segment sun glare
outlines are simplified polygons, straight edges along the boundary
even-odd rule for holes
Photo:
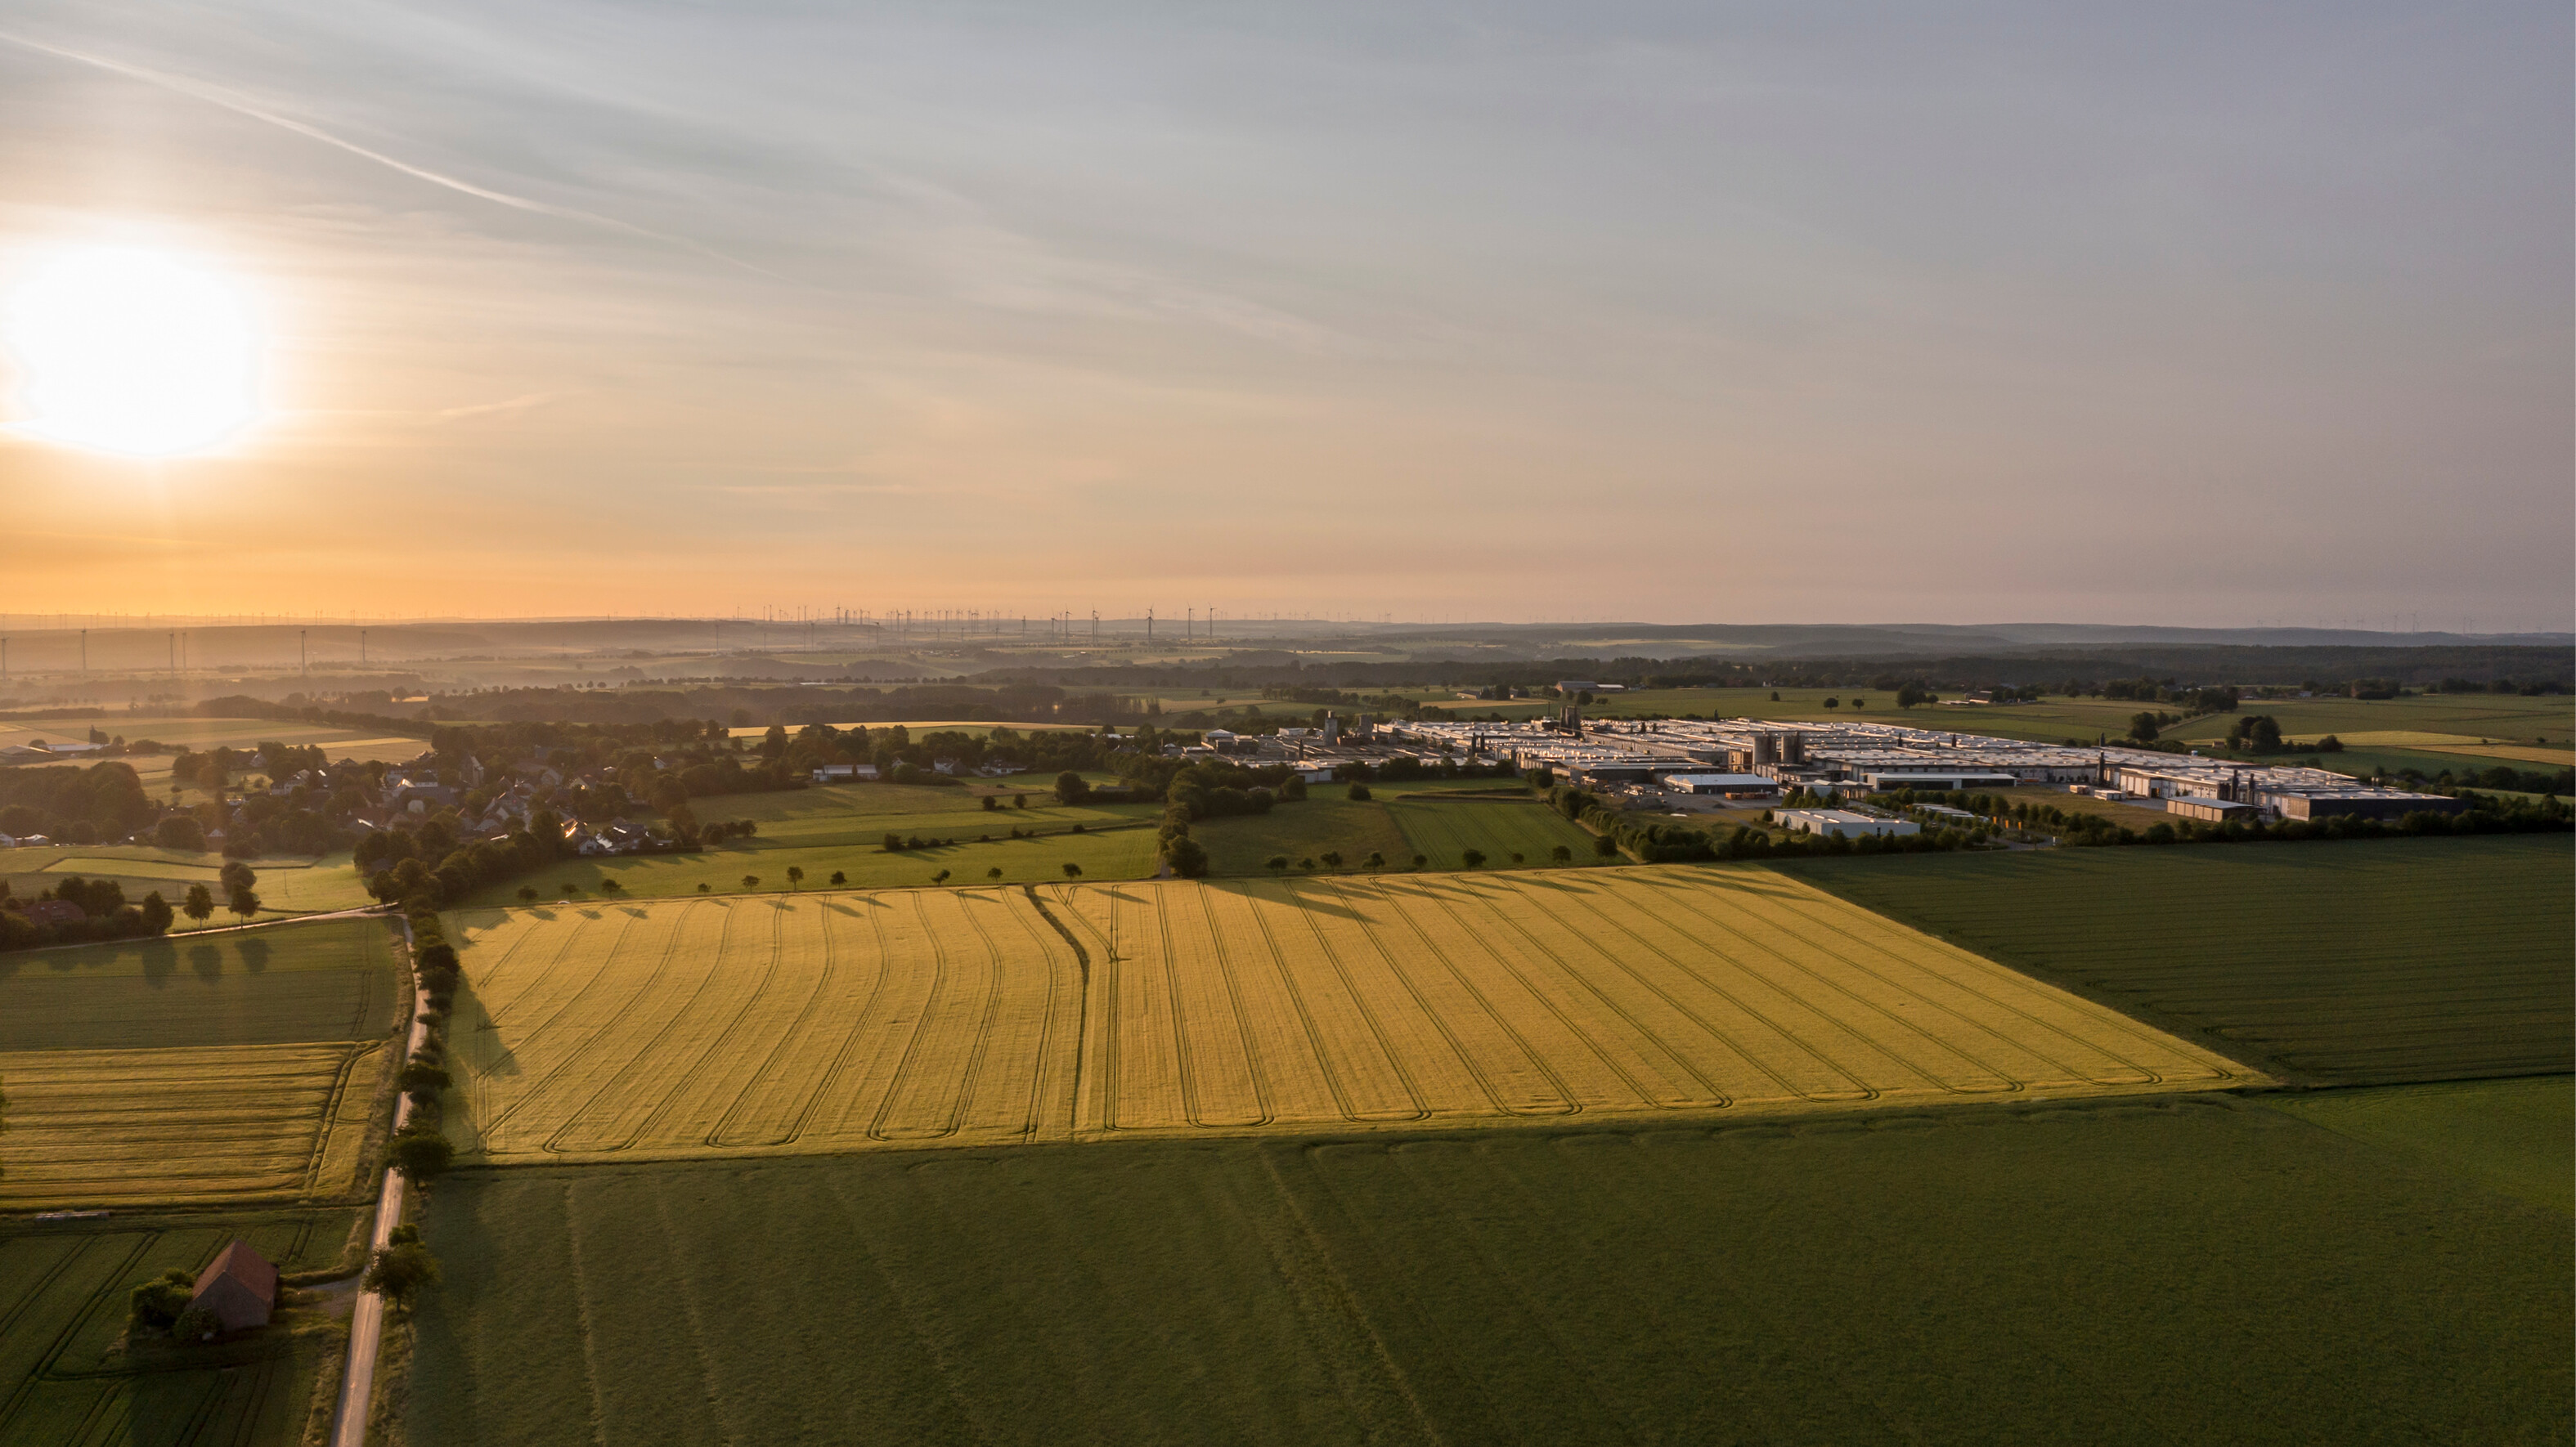
[[[174,456],[208,449],[236,435],[258,417],[259,335],[241,291],[218,276],[154,250],[103,247],[68,255],[33,276],[11,296],[5,318],[5,341],[22,369],[20,432],[60,444],[134,456]]]

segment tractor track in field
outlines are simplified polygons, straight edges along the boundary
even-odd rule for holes
[[[591,1028],[577,1044],[563,1051],[557,1063],[525,1088],[512,1103],[479,1128],[486,1138],[542,1095],[555,1080],[581,1059],[584,1048],[600,1039],[616,1023],[614,1015]],[[523,1045],[533,1045],[546,1029],[572,1009],[603,979],[607,977],[623,942],[639,915],[629,912],[619,926],[618,933],[595,972],[572,997],[548,1015],[544,1023],[528,1031],[522,1038]],[[663,956],[644,986],[632,992],[632,999],[646,996],[668,962],[670,950],[667,944]],[[578,1119],[579,1109],[575,1110],[568,1119]]]
[[[1796,1098],[1819,1103],[1866,1103],[1880,1099],[1885,1092],[1869,1084],[1810,1040],[1648,939],[1601,908],[1597,900],[1586,895],[1577,901],[1587,913],[1743,1012],[1822,1067],[1827,1074],[1850,1083],[1849,1092],[1813,1092],[1799,1089],[1765,1067],[1763,1071]],[[1713,948],[1726,964],[1784,999],[1796,1000],[1868,1050],[1886,1058],[1934,1089],[1947,1089],[1943,1082],[1899,1057],[1848,1024],[1827,1016],[1745,959]],[[1752,943],[1735,930],[1694,909],[1702,921],[1724,931],[1751,949]]]
[[[964,1131],[978,1090],[1004,996],[1004,962],[982,920],[978,915],[974,897],[963,891],[942,898],[956,907],[983,946],[989,974],[984,1011],[976,1031],[947,1128],[941,1134],[943,1138]]]
[[[1822,1067],[1828,1076],[1842,1079],[1852,1088],[1848,1091],[1815,1092],[1798,1087],[1729,1038],[1726,1042],[1792,1098],[1821,1103],[1866,1103],[1880,1098],[1883,1092],[1858,1078],[1856,1074],[1801,1035],[1688,963],[1644,939],[1638,932],[1608,915],[1588,893],[1576,890],[1576,904],[1605,925],[1661,959],[1675,971],[1726,1002]],[[1760,971],[1731,954],[1720,954],[1727,964],[1784,998],[1798,998]],[[1844,1025],[1851,1037],[1884,1056],[1885,1049]],[[1929,1075],[1891,1056],[1895,1063],[1931,1084],[1938,1085]],[[1610,951],[1595,949],[1616,962]]]
[[[795,1046],[827,994],[837,963],[826,915],[817,904],[817,934],[820,942],[821,966],[806,1001],[791,1024],[778,1037],[706,1139],[709,1145],[721,1148],[745,1148],[763,1145],[782,1145],[794,1141],[797,1128],[791,1124],[786,1135],[767,1140],[733,1140],[727,1138],[739,1114],[753,1105],[764,1081],[783,1060],[792,1060]],[[779,929],[783,944],[785,910],[780,912]],[[800,1122],[805,1112],[798,1112]]]
[[[321,1174],[327,1162],[328,1149],[343,1099],[360,1060],[373,1054],[374,1046],[352,1045],[345,1052],[331,1089],[323,1103],[299,1194],[311,1197],[319,1189]]]
[[[709,1061],[720,1058],[722,1048],[741,1029],[777,977],[783,953],[785,912],[773,904],[771,945],[758,982],[744,997],[733,1016],[679,1078],[683,1081],[696,1080]],[[648,1130],[682,1098],[683,1091],[666,1092],[638,1136]],[[700,1137],[701,1144],[716,1145],[711,1132]],[[720,964],[723,957],[721,950],[717,957]]]
[[[1249,885],[1242,893],[1233,896],[1253,921],[1286,997],[1297,1018],[1306,1043],[1333,1101],[1338,1118],[1348,1121],[1358,1121],[1350,1096],[1334,1067],[1333,1054],[1322,1038],[1302,991],[1298,987],[1262,903]]]
[[[815,1114],[833,1095],[859,1042],[874,1018],[890,972],[880,933],[874,973],[866,999],[852,1017],[850,1024],[825,1071],[791,1125],[783,1143],[793,1143],[802,1139]],[[830,948],[829,937],[834,931],[828,909],[822,917],[822,925]]]
[[[697,1000],[715,980],[718,970],[711,965],[688,1000],[667,1019],[612,1077],[588,1098],[567,1120],[567,1124],[551,1134],[542,1148],[554,1150],[554,1145],[573,1124],[580,1121],[591,1105],[634,1070],[650,1059],[668,1033],[690,1014]],[[702,907],[702,902],[691,901],[674,925],[670,941],[652,979],[658,983],[674,955],[688,916]],[[724,944],[730,937],[736,908],[728,903],[717,907],[723,911],[714,958],[721,963]],[[621,1142],[604,1149],[609,1152],[620,1152],[631,1149],[645,1127],[640,1125]]]
[[[1222,931],[1218,927],[1210,900],[1214,892],[1204,887],[1190,892],[1199,906],[1200,920],[1206,929],[1224,996],[1226,1014],[1231,1018],[1236,1038],[1242,1049],[1246,1073],[1257,1115],[1251,1126],[1264,1128],[1277,1120],[1269,1085],[1245,1009],[1240,981]]]
[[[1035,1140],[1043,1130],[1044,1096],[1058,1023],[1060,995],[1058,956],[1050,943],[1030,921],[1028,914],[1006,908],[1005,912],[1018,924],[1045,964],[1046,1000],[1033,1061],[1027,1123],[1020,1133],[1023,1140]],[[1054,923],[1032,894],[1027,896],[1031,911],[1053,927]],[[1007,885],[995,895],[1007,904],[1010,898]],[[1080,1043],[1078,1034],[1076,1050],[1076,1089],[1079,1083],[1078,1068]],[[1077,1019],[1082,998],[1077,980]]]
[[[1478,911],[1521,939],[1532,959],[1550,965],[1567,981],[1589,993],[1607,1011],[1621,1020],[1701,1087],[1704,1100],[1676,1103],[1724,1108],[1732,1106],[1733,1096],[1707,1077],[1692,1059],[1537,937],[1521,919],[1496,905],[1491,898],[1470,888],[1468,893]],[[1759,1073],[1772,1075],[1729,1035],[1624,962],[1598,950],[1610,964]],[[1659,1104],[1641,1091],[1640,1098],[1650,1104]],[[1785,1089],[1792,1088],[1773,1074],[1773,1080]]]
[[[1890,1045],[1862,1032],[1856,1024],[1841,1023],[1844,1030],[1873,1049],[1903,1065],[1936,1090],[1952,1095],[1971,1096],[2018,1093],[2027,1088],[2027,1081],[1895,1014],[1892,1010],[1777,949],[1769,949],[1772,958],[1897,1030],[1900,1038],[1910,1037],[1963,1062],[2003,1085],[2002,1089],[1978,1089],[1943,1079],[1895,1054]],[[2076,1079],[2087,1078],[2038,1050],[2015,1040],[1815,940],[1795,937],[1843,966],[1974,1030],[2041,1059]],[[1675,901],[1679,908],[1755,950],[1765,949],[1743,923],[1719,921],[1686,896]],[[1778,934],[1790,933],[1775,926],[1765,926]]]
[[[1072,1056],[1073,1070],[1069,1088],[1068,1133],[1077,1133],[1080,1129],[1083,1083],[1083,1067],[1088,1049],[1089,999],[1091,972],[1088,952],[1069,926],[1055,917],[1033,885],[1021,885],[1033,909],[1073,952],[1077,970],[1076,1018],[1077,1036]]]
[[[2104,1042],[2087,1040],[2061,1025],[2050,1023],[1968,981],[1930,971],[1924,970],[1965,994],[2019,1020],[2031,1027],[2084,1049],[2096,1051],[2137,1073],[2143,1079],[2111,1081],[2077,1070],[2028,1041],[2011,1036],[1989,1024],[1952,1012],[1953,1016],[1983,1032],[2045,1060],[2074,1077],[2104,1084],[2164,1084],[2168,1078],[2164,1073],[2132,1059]],[[1818,916],[1813,899],[1792,900],[1788,907],[1802,920],[1846,940],[1852,948],[1882,955],[1893,953],[1886,946],[1862,937],[1845,925]],[[2139,1028],[2115,1012],[2113,1017],[2126,1034],[2135,1035]],[[1876,970],[1852,960],[1854,967],[1882,979]]]
[[[1642,1104],[1652,1106],[1659,1104],[1654,1095],[1613,1058],[1601,1042],[1572,1017],[1507,959],[1503,951],[1487,944],[1487,955],[1542,1009],[1578,1042]],[[1477,938],[1449,897],[1452,890],[1470,886],[1446,884],[1423,887],[1424,896],[1443,918],[1470,938]],[[1642,1037],[1670,1056],[1674,1053],[1659,1037],[1595,989],[1593,994],[1610,1011],[1628,1022]],[[1724,1095],[1702,1078],[1703,1088],[1720,1097]],[[1697,1073],[1685,1063],[1682,1068],[1698,1079]]]
[[[1427,952],[1476,1003],[1491,1023],[1514,1043],[1534,1071],[1545,1077],[1556,1090],[1561,1108],[1525,1109],[1505,1101],[1490,1076],[1461,1041],[1442,1012],[1433,1007],[1370,920],[1354,911],[1361,929],[1388,968],[1454,1052],[1494,1109],[1502,1114],[1525,1118],[1579,1114],[1584,1108],[1553,1070],[1538,1059],[1526,1040],[1509,1023],[1496,1017],[1492,1005],[1468,981],[1408,912],[1398,908],[1394,912]],[[1394,900],[1393,891],[1382,882],[1370,881],[1375,896],[1382,904]]]
[[[950,972],[947,952],[909,891],[901,897],[911,902],[915,920],[930,948],[933,968],[933,986],[914,1022],[884,1097],[868,1129],[868,1138],[888,1143],[941,1138],[954,1131],[954,1116],[949,1130],[926,1134],[888,1134],[887,1123],[904,1097],[905,1086],[916,1069],[915,1061],[933,1026],[933,1018],[945,1000]]]
[[[1326,886],[1384,968],[1385,975],[1410,999],[1422,1018],[1447,1047],[1465,1075],[1485,1097],[1489,1107],[1504,1115],[1521,1114],[1504,1103],[1494,1084],[1440,1012],[1433,1008],[1413,979],[1398,966],[1378,930],[1361,911],[1348,904],[1346,898],[1356,890],[1335,879]],[[1390,1059],[1396,1061],[1426,1118],[1432,1113],[1410,1071],[1403,1068],[1401,1055],[1390,1048]],[[1325,952],[1339,963],[1340,955],[1327,944]],[[1529,1114],[1548,1115],[1569,1113],[1550,1111]],[[1309,922],[1321,941],[1321,928]],[[1382,903],[1386,897],[1381,891],[1378,897]]]
[[[1380,1113],[1345,1116],[1353,1120],[1425,1120],[1432,1115],[1417,1081],[1398,1052],[1337,951],[1325,939],[1312,911],[1299,907],[1296,912],[1306,924],[1321,957],[1326,960],[1341,983],[1353,1009],[1366,1028],[1412,1104],[1411,1113],[1401,1115]],[[1273,947],[1277,951],[1277,941],[1272,935]],[[1265,919],[1263,926],[1267,934],[1269,927]]]

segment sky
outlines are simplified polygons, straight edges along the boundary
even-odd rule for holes
[[[537,616],[930,608],[1528,620],[2348,624],[2498,631],[2576,626],[2576,130],[2566,4],[1778,5],[1637,4],[973,5],[12,1],[0,8],[0,297],[85,251],[141,247],[228,280],[257,324],[261,418],[210,451],[146,462],[61,445],[33,427],[27,359],[1,361],[0,610]]]

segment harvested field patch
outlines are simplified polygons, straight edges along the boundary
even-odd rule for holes
[[[246,1340],[189,1350],[119,1351],[131,1288],[170,1269],[197,1271],[229,1240],[242,1237],[287,1272],[325,1267],[338,1258],[354,1224],[351,1212],[341,1211],[174,1217],[158,1222],[20,1223],[0,1228],[0,1441],[67,1447],[222,1443],[232,1447],[289,1447],[302,1441],[317,1378],[333,1342],[328,1332],[274,1328]]]
[[[1641,1111],[1783,1111],[1931,1101],[2207,1089],[2252,1077],[2219,1057],[1763,870],[1668,869],[894,892],[460,913],[451,932],[469,943],[451,1046],[465,1095],[449,1126],[490,1161],[1025,1142],[1143,1132],[1316,1130]]]
[[[1772,1122],[1753,1130],[1630,1121],[1622,1128],[1475,1131],[1330,1144],[1258,1139],[460,1173],[441,1182],[424,1222],[447,1278],[421,1314],[404,1434],[413,1447],[614,1443],[1694,1443],[2562,1443],[2571,1431],[2571,1252],[2566,1223],[2414,1160],[2223,1096],[2147,1102],[1924,1112]]]
[[[139,1048],[186,1045],[244,1045],[361,1039],[390,1033],[400,1013],[400,979],[384,921],[346,918],[277,927],[0,955],[0,1051]]]
[[[2568,965],[2576,933],[2576,844],[2563,834],[2164,849],[2134,848],[1805,861],[1786,867],[1800,879],[2045,979],[2058,980],[2274,1073],[2305,1081],[2358,1084],[2568,1072],[2576,1067],[2576,984]]]
[[[338,1199],[357,1189],[358,1153],[372,1104],[393,1066],[396,1050],[387,1042],[0,1053],[0,1074],[9,1095],[8,1131],[0,1136],[0,1208],[195,1203],[258,1199]]]

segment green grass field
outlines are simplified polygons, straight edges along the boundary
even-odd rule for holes
[[[2416,1158],[2224,1097],[2151,1104],[1982,1108],[1722,1130],[1520,1130],[1395,1141],[1162,1143],[690,1165],[474,1171],[443,1180],[425,1219],[447,1279],[422,1312],[404,1426],[414,1447],[496,1443],[1592,1443],[2543,1443],[2567,1439],[2575,1345],[2566,1218],[2497,1195]]]
[[[2407,1151],[2512,1195],[2564,1212],[2576,1213],[2576,1081],[2566,1076],[2362,1088],[2262,1097],[2262,1103],[2357,1139]]]
[[[788,867],[804,869],[803,890],[822,888],[836,871],[847,875],[847,888],[924,887],[941,869],[951,872],[950,884],[1061,882],[1065,862],[1079,864],[1084,879],[1146,878],[1159,867],[1154,830],[1136,826],[1010,840],[1008,819],[979,830],[995,836],[987,843],[961,830],[957,845],[889,853],[877,833],[860,842],[822,846],[742,846],[741,840],[693,854],[571,859],[479,889],[458,907],[475,908],[515,905],[520,887],[533,887],[544,902],[567,897],[566,885],[600,900],[604,881],[615,879],[626,897],[645,899],[696,895],[702,883],[710,894],[789,893]],[[748,892],[741,882],[749,874],[761,882]]]
[[[346,918],[260,929],[0,955],[0,1051],[154,1048],[168,1046],[257,1045],[365,1039],[390,1033],[399,1017],[401,987],[384,921]]]
[[[1801,861],[1787,871],[1864,906],[2105,1001],[2289,1079],[2354,1084],[2566,1072],[2576,1065],[2576,989],[2570,989],[2569,940],[2576,935],[2576,846],[2564,835],[2155,849],[2137,848]]]
[[[138,902],[148,893],[158,891],[176,908],[192,884],[206,883],[217,896],[218,913],[212,924],[220,925],[240,922],[221,908],[221,891],[214,886],[224,860],[215,852],[188,853],[143,846],[97,845],[0,849],[0,873],[16,896],[30,900],[68,875],[117,879],[129,900]],[[256,888],[265,906],[259,920],[361,907],[372,903],[347,851],[318,857],[257,858],[245,861],[257,874]],[[183,916],[178,925],[182,931],[192,926]]]
[[[1434,868],[1459,868],[1466,849],[1481,850],[1488,858],[1487,867],[1509,867],[1516,852],[1530,868],[1552,865],[1551,850],[1561,845],[1569,849],[1576,864],[1599,863],[1594,851],[1594,836],[1535,799],[1453,799],[1391,797],[1386,806],[1406,839],[1409,853],[1427,854]]]
[[[1239,876],[1267,874],[1266,860],[1281,855],[1292,861],[1337,851],[1344,857],[1344,869],[1357,868],[1372,852],[1383,855],[1389,867],[1408,867],[1412,851],[1385,804],[1385,794],[1362,802],[1347,799],[1342,786],[1317,785],[1307,800],[1277,804],[1267,815],[1209,819],[1193,825],[1192,835],[1209,853],[1211,874]]]
[[[340,1329],[313,1319],[293,1328],[282,1321],[254,1338],[189,1350],[155,1345],[140,1351],[120,1351],[129,1289],[169,1269],[200,1270],[227,1241],[241,1236],[287,1271],[323,1268],[339,1258],[355,1221],[352,1211],[340,1210],[187,1216],[114,1222],[0,1223],[0,1442],[72,1447],[141,1444],[157,1447],[220,1443],[230,1447],[288,1447],[303,1442],[323,1370],[336,1377]]]

